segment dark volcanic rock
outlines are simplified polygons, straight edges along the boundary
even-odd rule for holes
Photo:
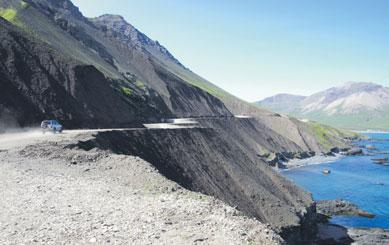
[[[375,158],[377,159],[372,159],[373,162],[377,164],[379,164],[385,166],[389,166],[389,158]]]
[[[221,101],[203,90],[189,84],[158,60],[156,56],[144,48],[132,46],[130,40],[114,39],[113,33],[104,31],[82,15],[77,8],[68,0],[47,1],[43,0],[30,0],[26,9],[20,8],[20,1],[9,0],[0,2],[1,8],[15,8],[18,12],[17,19],[25,27],[21,29],[2,19],[0,23],[1,31],[0,55],[1,63],[0,72],[2,91],[5,95],[0,98],[0,119],[13,114],[14,120],[21,126],[34,125],[44,118],[55,118],[63,122],[66,128],[85,127],[123,127],[136,126],[143,122],[155,122],[162,118],[200,116],[231,116],[231,114]],[[144,34],[140,43],[152,47],[164,57],[173,60],[173,56],[158,43],[150,40]]]
[[[337,225],[325,223],[323,223],[318,225],[318,234],[315,242],[311,243],[317,245],[342,245],[351,244],[354,240],[349,236],[347,228]]]
[[[122,16],[106,14],[92,19],[90,20],[107,35],[111,36],[119,40],[124,43],[126,43],[130,46],[136,47],[138,48],[145,47],[150,50],[154,49],[154,50],[159,52],[166,59],[168,59],[180,66],[183,66],[170,52],[157,41],[152,40],[140,31],[126,21]]]
[[[353,148],[351,149],[350,149],[341,153],[341,154],[351,156],[362,155],[364,154],[362,149],[358,148]]]
[[[0,116],[6,113],[12,114],[19,125],[24,126],[34,124],[46,118],[57,118],[67,127],[115,127],[137,125],[145,120],[170,115],[169,111],[160,99],[158,105],[154,104],[158,97],[153,101],[137,93],[134,87],[134,93],[130,98],[122,93],[119,86],[120,82],[108,79],[93,66],[84,65],[59,54],[38,41],[31,40],[9,23],[0,18],[0,37],[1,41],[0,52]]]
[[[221,134],[219,129],[205,128],[195,129],[163,130],[153,130],[99,133],[96,138],[73,146],[88,150],[95,147],[121,154],[136,155],[153,164],[162,174],[189,189],[214,196],[241,210],[247,215],[255,217],[264,222],[270,223],[285,239],[292,243],[304,240],[309,240],[315,233],[316,212],[310,194],[300,189],[273,170],[246,147],[244,138],[239,138],[231,142],[228,135]]]
[[[334,147],[330,149],[330,152],[335,153],[340,153],[340,151],[339,147]]]
[[[362,210],[352,203],[344,200],[327,200],[323,201],[318,201],[317,204],[317,212],[323,214],[327,216],[340,215],[359,216],[371,218],[375,217],[375,215]]]
[[[281,169],[284,169],[288,167],[284,164],[287,162],[294,159],[304,159],[309,158],[315,156],[315,152],[311,151],[301,151],[297,152],[276,152],[272,158],[266,157],[267,158],[266,160],[269,165],[273,167],[277,167]]]

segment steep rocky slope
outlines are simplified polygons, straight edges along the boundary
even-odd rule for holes
[[[111,151],[117,154],[133,155],[138,156],[154,165],[163,175],[189,189],[207,194],[218,198],[237,208],[247,215],[254,217],[265,223],[269,223],[285,239],[291,243],[301,242],[305,240],[313,239],[315,235],[315,207],[310,194],[303,191],[274,171],[257,156],[250,146],[251,141],[239,140],[231,140],[232,136],[220,131],[216,128],[207,128],[159,130],[125,131],[102,132],[97,134],[95,138],[74,144],[71,148],[80,148],[88,151],[96,148]],[[235,122],[226,122],[232,126],[236,126]],[[246,124],[248,119],[243,119],[243,123]],[[207,122],[208,125],[216,122]]]
[[[135,87],[131,87],[135,92],[129,96],[122,92],[122,86],[132,86],[124,81],[115,81],[106,77],[94,67],[64,56],[49,48],[38,40],[29,39],[8,22],[0,18],[0,36],[1,40],[0,57],[0,74],[1,80],[0,87],[1,113],[14,117],[17,122],[23,126],[38,122],[46,117],[57,118],[63,122],[68,127],[102,127],[123,126],[128,124],[133,125],[145,118],[151,120],[170,113],[169,108],[164,108],[162,100],[157,96],[151,100],[143,91],[138,91]]]
[[[299,149],[292,148],[288,151],[312,151],[317,153],[329,151],[330,145],[345,146],[345,144],[342,140],[342,135],[329,134],[329,143],[321,137],[317,137],[317,133],[312,125],[307,126],[297,120],[286,117],[279,118],[275,117],[273,113],[257,108],[237,98],[214,85],[192,72],[175,59],[173,55],[157,42],[150,39],[130,24],[125,21],[121,16],[111,15],[105,15],[89,19],[112,40],[123,43],[128,46],[145,50],[153,56],[158,63],[173,73],[186,82],[206,91],[220,99],[233,114],[243,114],[252,116],[257,119],[259,126],[262,130],[257,131],[262,133],[269,130],[273,133],[273,137],[277,137],[282,134],[287,140],[291,140],[301,148]],[[279,146],[287,148],[291,145],[283,145]]]
[[[232,114],[245,114],[255,116],[260,125],[264,125],[277,136],[281,135],[297,144],[301,151],[314,151],[318,153],[328,151],[328,144],[323,146],[323,140],[312,133],[312,127],[306,127],[303,123],[286,117],[278,118],[272,113],[257,108],[236,98],[187,69],[167,50],[158,42],[152,40],[128,23],[121,16],[107,15],[91,19],[85,18],[78,9],[68,0],[47,1],[43,0],[0,0],[0,6],[4,17],[14,25],[2,22],[4,26],[2,34],[7,42],[2,42],[2,78],[8,82],[1,85],[16,91],[7,94],[18,94],[18,100],[2,96],[0,111],[3,125],[5,121],[24,126],[37,123],[44,118],[53,117],[62,121],[66,127],[119,127],[136,125],[140,122],[151,122],[170,117],[209,117],[232,116]],[[345,144],[337,134],[332,143]],[[15,35],[22,38],[23,46],[14,41]],[[22,52],[30,49],[34,51],[30,54]],[[40,94],[44,90],[51,96]],[[102,82],[91,83],[96,78]],[[45,62],[35,62],[41,60],[48,60]],[[9,33],[11,29],[13,33],[11,37]],[[32,81],[32,86],[27,85]]]
[[[232,95],[189,70],[180,64],[175,62],[175,59],[161,58],[160,60],[163,64],[188,83],[200,88],[219,98],[232,113],[236,115],[243,115],[255,117],[259,128],[263,128],[259,132],[262,134],[269,131],[273,134],[272,138],[281,135],[288,140],[292,141],[300,147],[300,151],[312,151],[318,154],[328,151],[332,146],[346,147],[348,143],[344,138],[352,138],[356,136],[348,132],[335,130],[336,129],[314,123],[306,123],[291,117],[276,114],[270,111],[259,108]],[[95,18],[94,22],[99,23],[102,17],[104,20],[107,16]],[[298,95],[293,101],[297,102],[300,99]],[[126,23],[121,22],[120,27],[126,26]],[[151,52],[156,54],[155,47]],[[112,23],[107,25],[116,26]],[[288,104],[292,103],[288,99]],[[291,147],[290,151],[294,150]]]
[[[85,18],[70,1],[9,1],[3,0],[0,6],[6,11],[14,13],[12,18],[4,14],[15,26],[2,20],[2,67],[2,77],[18,89],[22,86],[27,87],[24,92],[24,99],[28,101],[35,101],[33,107],[40,107],[32,118],[16,118],[19,124],[24,125],[37,122],[44,117],[56,116],[69,127],[109,125],[113,126],[130,125],[134,122],[145,122],[156,118],[190,116],[210,116],[231,115],[223,103],[203,90],[188,84],[166,69],[150,54],[141,48],[128,46],[112,40]],[[69,94],[64,93],[64,89],[70,92],[70,97],[75,97],[74,93],[82,93],[78,87],[94,80],[103,81],[90,84],[86,90],[93,86],[103,94],[84,94],[75,98],[79,110],[76,114],[73,109],[57,102],[57,97],[66,100]],[[43,103],[35,92],[46,90],[51,90],[51,97],[44,94],[45,100],[44,104],[50,104],[51,108],[38,103]],[[121,112],[115,114],[103,109],[112,105]],[[100,115],[105,114],[106,118],[99,120],[97,110],[101,110]],[[18,110],[7,107],[2,111],[12,111],[17,114]],[[44,81],[56,80],[57,85]],[[93,99],[82,101],[86,96]],[[32,81],[32,86],[23,86]],[[96,100],[104,98],[109,101]],[[9,102],[4,98],[4,104]],[[81,107],[87,107],[87,112]],[[25,52],[32,49],[32,53]],[[18,43],[16,39],[21,39]],[[28,106],[18,106],[24,108]]]
[[[276,95],[256,103],[259,105],[272,110],[314,120],[334,126],[352,129],[372,129],[389,130],[389,125],[387,122],[389,118],[389,88],[373,83],[356,83],[350,82],[343,86],[331,88],[325,91],[319,92],[307,97],[288,95],[288,98],[296,98],[290,104],[284,103],[283,96]]]

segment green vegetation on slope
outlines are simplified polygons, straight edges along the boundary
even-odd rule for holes
[[[387,107],[372,110],[370,109],[362,109],[358,111],[350,113],[345,113],[343,108],[339,106],[333,109],[337,112],[330,114],[324,110],[319,110],[311,112],[304,112],[297,106],[290,104],[290,108],[285,104],[278,104],[274,103],[273,105],[257,105],[262,108],[276,112],[286,114],[293,117],[315,121],[321,123],[335,127],[350,130],[376,130],[389,131],[389,108]]]
[[[146,90],[146,85],[142,82],[140,80],[136,80],[135,85],[135,86],[139,88],[139,89]]]
[[[4,18],[6,20],[14,25],[19,27],[20,28],[24,31],[28,31],[28,29],[22,19],[20,15],[23,14],[20,12],[26,10],[30,6],[27,2],[23,1],[18,1],[10,2],[9,4],[5,4],[0,0],[0,4],[4,7],[0,7],[0,17]]]
[[[12,23],[15,19],[17,12],[15,9],[9,8],[8,9],[0,8],[0,16]]]
[[[188,83],[205,91],[210,94],[215,96],[221,99],[222,98],[224,98],[230,96],[228,93],[217,87],[202,81],[196,79],[192,79],[181,77],[184,80]]]
[[[318,123],[314,123],[316,122],[310,124],[311,128],[312,129],[315,136],[318,141],[318,143],[327,148],[331,145],[329,141],[329,131],[327,127]]]
[[[210,94],[221,99],[229,97],[232,97],[232,95],[220,88],[188,70],[184,70],[184,68],[179,67],[179,68],[166,64],[171,72],[186,82],[196,87],[197,87]]]
[[[133,92],[133,90],[129,88],[125,87],[121,87],[121,91],[124,95],[128,96],[132,96],[131,95]]]
[[[12,8],[0,8],[0,16],[5,19],[9,22],[17,26],[22,28],[23,26],[22,22],[17,18],[17,10]]]
[[[329,150],[334,144],[335,143],[342,143],[340,142],[334,142],[334,139],[350,138],[354,138],[358,136],[358,134],[349,131],[337,129],[330,126],[325,125],[315,122],[308,122],[310,129],[317,140],[318,143],[326,149]]]
[[[389,108],[380,109],[374,110],[362,110],[356,113],[344,114],[343,113],[329,114],[323,111],[317,111],[308,113],[304,113],[297,109],[290,111],[284,107],[257,105],[261,108],[279,113],[286,114],[290,116],[302,119],[306,119],[314,121],[331,126],[348,130],[376,130],[389,131]],[[341,109],[337,110],[341,112]]]
[[[383,110],[379,112],[372,112],[366,111],[351,115],[349,114],[328,115],[324,113],[312,113],[304,116],[313,120],[333,126],[347,129],[362,130],[372,129],[373,130],[389,130],[389,110]]]

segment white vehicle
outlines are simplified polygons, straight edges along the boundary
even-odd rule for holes
[[[42,120],[41,126],[42,132],[45,133],[46,131],[50,131],[54,133],[58,132],[62,132],[62,126],[58,121],[54,120],[44,120],[43,122]]]

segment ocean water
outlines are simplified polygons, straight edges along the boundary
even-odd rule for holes
[[[361,208],[376,215],[376,217],[371,219],[360,217],[334,216],[330,222],[348,227],[377,227],[389,229],[389,166],[384,166],[373,163],[372,158],[389,158],[389,154],[380,154],[377,152],[389,152],[389,133],[369,133],[370,140],[358,142],[361,145],[373,145],[379,150],[375,151],[364,150],[375,156],[352,156],[343,158],[331,163],[326,163],[315,165],[311,165],[281,172],[282,174],[306,190],[312,193],[315,200],[320,200],[337,199],[341,198],[352,202],[356,204]],[[325,176],[322,172],[323,169],[331,169],[331,174]]]

